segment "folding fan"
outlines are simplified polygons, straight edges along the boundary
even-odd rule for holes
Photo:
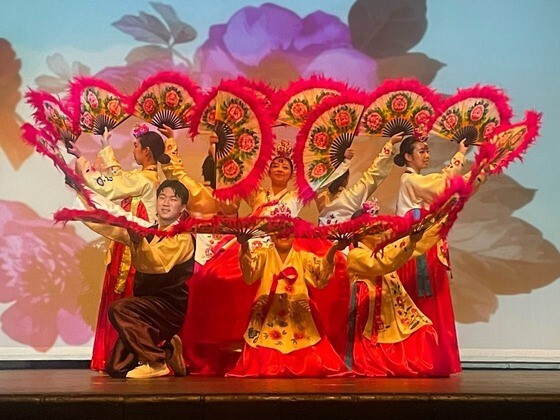
[[[355,136],[365,105],[365,97],[360,94],[348,92],[340,96],[327,99],[310,114],[297,136],[294,154],[294,160],[296,168],[296,177],[299,196],[304,201],[309,201],[323,184],[343,161],[345,151],[351,144]]]
[[[417,81],[404,79],[402,80],[387,80],[373,92],[371,102],[364,112],[360,126],[361,132],[367,135],[389,137],[402,132],[406,135],[414,135],[420,138],[426,137],[432,126],[440,100],[439,95],[432,90]]]
[[[78,125],[84,133],[103,134],[105,128],[110,131],[127,119],[131,115],[125,112],[126,106],[126,98],[115,89],[107,83],[101,80],[93,78],[79,78],[71,83],[71,103],[73,104],[74,118],[74,124]]]
[[[193,138],[200,133],[215,135],[218,139],[215,148],[216,172],[217,170],[215,196],[220,199],[230,199],[235,196],[246,197],[258,183],[263,175],[272,150],[272,135],[270,118],[263,102],[250,90],[239,86],[234,81],[223,81],[195,106],[192,120],[191,133]]]
[[[497,126],[508,123],[512,115],[512,111],[509,105],[509,98],[498,88],[491,86],[477,86],[461,90],[442,103],[438,118],[434,124],[431,132],[445,139],[458,142],[466,138],[466,144],[480,143],[491,137]]]
[[[58,146],[57,138],[46,128],[40,129],[28,123],[24,123],[21,128],[22,132],[22,138],[26,143],[35,148],[37,152],[51,159],[53,163],[65,176],[65,182],[78,191],[82,193],[90,205],[93,205],[90,199],[90,193],[85,187],[82,178],[76,174],[74,170],[66,162]]]
[[[252,80],[247,79],[243,77],[239,77],[232,82],[237,83],[239,86],[250,89],[259,99],[265,103],[267,109],[271,109],[273,99],[276,95],[276,91],[264,82]]]
[[[332,96],[337,96],[349,90],[348,86],[344,83],[323,77],[313,76],[308,79],[301,79],[291,83],[288,88],[277,93],[273,106],[273,114],[276,120],[283,124],[295,127],[301,127],[312,110],[325,99]]]
[[[157,127],[161,128],[166,125],[175,130],[189,127],[194,105],[199,101],[201,97],[200,88],[187,77],[179,73],[171,72],[161,72],[145,80],[141,87],[132,94],[129,105],[129,113],[136,116]]]
[[[487,163],[492,174],[499,173],[515,159],[521,157],[534,142],[539,133],[541,114],[534,111],[527,111],[524,120],[518,123],[512,125],[499,127],[496,131],[494,135],[489,141],[496,149],[494,154]]]
[[[30,90],[25,96],[28,103],[36,109],[33,116],[37,124],[45,128],[54,138],[55,143],[58,140],[64,143],[65,147],[70,147],[77,139],[81,132],[79,128],[73,123],[70,112],[66,110],[65,106],[55,97],[49,93],[40,91],[36,91]]]

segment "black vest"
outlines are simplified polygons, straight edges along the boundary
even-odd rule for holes
[[[194,237],[190,235],[193,242],[193,256],[188,260],[182,263],[175,265],[168,273],[156,274],[150,274],[137,271],[134,278],[134,284],[133,293],[135,297],[151,296],[156,297],[161,297],[178,309],[186,311],[188,296],[188,288],[186,282],[192,275],[194,270],[194,266],[195,242]]]

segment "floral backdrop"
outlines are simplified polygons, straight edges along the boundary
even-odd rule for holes
[[[453,294],[462,352],[467,359],[485,358],[487,354],[524,359],[531,349],[548,361],[560,362],[560,332],[553,326],[560,313],[555,303],[560,297],[559,229],[553,213],[559,204],[553,185],[560,175],[553,158],[560,152],[556,136],[560,122],[553,121],[560,108],[553,93],[560,91],[560,59],[555,41],[560,32],[551,17],[559,14],[560,4],[544,0],[512,6],[505,0],[488,5],[484,1],[366,0],[329,2],[287,0],[269,4],[253,1],[215,1],[201,6],[185,0],[161,2],[124,1],[108,9],[108,2],[96,1],[100,14],[92,20],[86,12],[91,2],[80,0],[46,9],[42,1],[34,0],[30,6],[6,5],[0,21],[0,171],[0,359],[88,357],[103,275],[102,259],[105,242],[78,225],[53,225],[51,214],[60,207],[72,204],[72,193],[65,187],[62,175],[19,140],[19,127],[30,118],[31,111],[21,100],[28,86],[64,96],[69,80],[81,74],[101,78],[125,93],[131,93],[149,76],[164,70],[179,70],[206,89],[222,80],[242,76],[282,88],[293,80],[319,73],[368,91],[387,78],[413,77],[447,94],[476,83],[492,83],[508,91],[519,120],[525,108],[544,111],[544,123],[539,140],[527,155],[525,164],[516,163],[503,175],[490,181],[470,201],[451,232],[450,247],[453,269]],[[129,120],[116,130],[111,141],[124,168],[133,167],[130,134],[133,122]],[[382,144],[358,139],[352,170],[353,180],[368,166]],[[187,142],[184,133],[179,136],[181,151],[192,175],[197,177],[207,145]],[[393,212],[400,171],[394,170],[377,194],[385,213]],[[431,145],[433,169],[440,168],[453,152],[453,145],[436,141]],[[92,136],[82,135],[78,142],[83,152],[93,160],[100,143]],[[312,207],[303,214],[312,221],[317,215]],[[538,56],[533,57],[537,37],[540,47]],[[21,34],[22,25],[33,35]],[[508,17],[500,9],[511,8]]]

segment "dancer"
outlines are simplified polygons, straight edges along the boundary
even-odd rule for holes
[[[333,245],[324,258],[320,258],[309,252],[295,250],[293,246],[294,238],[277,236],[272,238],[273,246],[256,249],[251,253],[247,238],[240,235],[238,239],[242,245],[239,257],[244,279],[247,284],[258,283],[259,287],[254,300],[249,322],[244,335],[245,342],[241,356],[235,367],[226,375],[237,377],[324,377],[343,376],[348,374],[343,362],[334,350],[322,329],[319,316],[309,295],[308,285],[318,288],[325,287],[332,274],[335,251],[347,245],[340,243]]]
[[[183,162],[179,154],[173,131],[169,126],[165,125],[159,130],[165,137],[165,147],[166,153],[170,158],[170,162],[160,166],[166,178],[179,180],[188,189],[190,198],[187,207],[187,211],[191,217],[198,219],[209,219],[216,215],[231,216],[236,216],[240,203],[240,199],[234,199],[228,202],[216,199],[213,194],[216,175],[214,158],[210,150],[202,166],[203,183],[198,182],[186,173]],[[200,266],[205,264],[214,254],[216,246],[222,238],[220,235],[202,234],[196,234],[196,249],[195,262]],[[214,136],[210,142],[218,141]]]
[[[84,180],[85,185],[104,197],[116,202],[120,201],[121,207],[137,217],[153,222],[156,216],[156,208],[155,197],[158,184],[157,162],[165,163],[169,158],[164,155],[164,146],[162,138],[158,133],[149,131],[147,125],[135,127],[133,134],[135,138],[133,149],[135,162],[141,166],[140,170],[125,171],[121,168],[109,143],[111,133],[106,130],[101,138],[101,148],[96,160],[100,170],[96,170],[82,155],[75,143],[70,145],[68,152],[77,157],[76,171]],[[110,242],[105,259],[106,270],[103,284],[93,347],[92,361],[90,366],[92,370],[103,371],[111,349],[117,337],[116,331],[112,328],[107,317],[107,309],[113,301],[132,295],[134,271],[131,261],[130,249],[121,243]]]
[[[420,311],[403,286],[395,270],[411,258],[418,256],[434,245],[440,239],[439,230],[445,219],[423,232],[419,231],[386,246],[379,251],[374,252],[384,235],[367,235],[362,237],[356,247],[348,253],[348,272],[351,283],[350,315],[348,331],[348,346],[345,358],[346,366],[359,376],[421,377],[430,376],[448,376],[448,372],[440,370],[436,361],[439,353],[437,335],[430,320]]]
[[[352,215],[362,207],[388,175],[393,165],[393,158],[398,152],[398,145],[404,136],[401,132],[392,136],[384,145],[369,167],[352,186],[348,187],[349,169],[331,183],[327,180],[324,187],[318,191],[315,201],[319,211],[318,220],[319,225],[330,225],[347,221],[351,219]],[[335,274],[331,280],[329,287],[318,291],[314,294],[315,301],[321,314],[328,337],[339,354],[343,355],[346,349],[346,330],[348,323],[347,313],[348,301],[350,293],[346,261],[344,256],[341,252],[335,259]],[[299,241],[306,244],[306,250],[312,250],[319,255],[323,255],[330,246],[329,241],[309,240]],[[348,162],[353,156],[354,152],[350,148],[345,151],[346,158],[341,166],[348,168]]]
[[[442,241],[421,256],[405,264],[399,271],[399,275],[405,288],[418,307],[432,322],[438,336],[439,348],[438,357],[434,362],[438,371],[448,375],[462,371],[461,370],[454,316],[447,272],[450,266],[447,255],[446,241]],[[428,144],[411,136],[402,141],[399,154],[393,159],[398,166],[407,166],[402,178],[397,200],[397,215],[418,219],[422,209],[427,209],[434,200],[444,191],[449,179],[454,176],[459,176],[464,169],[467,147],[464,140],[459,143],[458,151],[451,159],[450,163],[443,171],[422,176],[421,171],[428,167],[430,158]]]
[[[257,283],[249,287],[243,283],[242,273],[239,264],[239,243],[234,239],[218,245],[216,255],[205,264],[192,278],[192,302],[187,317],[186,330],[181,333],[186,337],[192,338],[185,354],[191,363],[191,371],[196,374],[215,375],[221,376],[233,367],[239,356],[239,351],[243,344],[243,336],[246,326],[246,321],[257,287]],[[251,216],[264,217],[280,215],[296,217],[302,207],[296,192],[287,188],[293,174],[293,164],[290,158],[291,148],[288,142],[281,141],[276,150],[276,156],[271,162],[268,173],[271,184],[270,189],[259,188],[251,194],[247,200],[252,209]],[[270,240],[266,238],[257,238],[249,241],[254,248],[270,246]],[[210,301],[212,312],[207,310]]]
[[[105,371],[113,377],[124,377],[132,379],[144,379],[164,376],[170,373],[169,365],[176,376],[185,376],[186,370],[182,356],[181,341],[177,335],[184,321],[188,303],[188,288],[185,281],[192,275],[194,264],[194,242],[191,234],[183,233],[165,237],[144,237],[123,228],[87,223],[93,230],[113,240],[121,242],[130,247],[133,263],[136,268],[133,296],[120,299],[111,303],[108,311],[110,322],[118,333],[118,337],[105,367]],[[165,180],[157,189],[157,222],[155,226],[161,230],[169,230],[178,222],[186,207],[189,197],[188,190],[177,180]]]

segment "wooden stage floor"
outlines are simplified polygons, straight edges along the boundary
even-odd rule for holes
[[[148,418],[153,420],[168,419],[347,419],[378,418],[385,415],[387,419],[498,419],[560,418],[560,371],[524,370],[468,370],[451,378],[433,379],[273,379],[249,379],[194,377],[175,378],[169,377],[146,380],[115,379],[82,369],[24,370],[0,370],[0,419],[133,419]]]

